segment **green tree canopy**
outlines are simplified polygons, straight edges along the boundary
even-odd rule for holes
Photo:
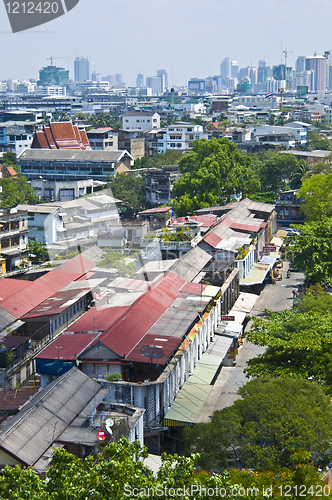
[[[247,375],[253,377],[288,377],[309,379],[325,386],[328,392],[332,383],[332,312],[323,312],[312,309],[307,312],[285,311],[277,313],[269,313],[267,320],[260,318],[252,318],[253,322],[251,329],[247,336],[247,340],[257,345],[266,346],[266,351],[252,359],[248,362]]]
[[[332,248],[331,244],[332,232],[332,218],[326,218],[321,221],[306,223],[302,226],[296,226],[301,233],[292,237],[291,243],[287,248],[287,256],[296,266],[304,271],[307,284],[314,284],[319,283],[325,286],[332,282]]]
[[[137,270],[136,265],[132,262],[128,262],[128,258],[117,252],[109,248],[106,248],[104,253],[101,258],[101,260],[98,265],[100,267],[117,269],[120,276],[132,278]]]
[[[168,498],[202,500],[208,498],[212,500],[239,500],[253,497],[259,500],[266,500],[266,486],[272,486],[274,500],[284,499],[285,485],[289,485],[292,489],[300,485],[306,485],[307,491],[311,486],[313,492],[323,491],[324,484],[309,461],[311,456],[298,451],[291,457],[295,465],[291,470],[284,470],[278,474],[274,471],[260,473],[240,470],[225,471],[220,474],[212,474],[202,471],[198,472],[195,465],[199,456],[183,457],[162,454],[162,466],[156,475],[142,462],[147,456],[147,451],[136,442],[131,444],[123,437],[119,442],[107,444],[95,458],[89,457],[83,460],[72,455],[63,449],[56,449],[53,455],[53,461],[47,473],[46,482],[37,476],[31,468],[23,469],[19,466],[11,467],[7,466],[1,471],[0,480],[1,500],[87,500],[133,500],[137,498],[149,499],[154,497],[163,500],[170,500]],[[300,496],[311,500],[315,493]],[[325,493],[324,497],[332,498]]]
[[[115,130],[119,130],[122,126],[121,122],[116,121],[116,116],[110,112],[106,113],[99,113],[96,115],[90,115],[88,118],[88,123],[95,128],[102,127],[111,127]]]
[[[271,191],[277,194],[282,190],[286,188],[288,180],[289,180],[304,162],[298,160],[293,154],[270,150],[266,150],[251,154],[253,161],[253,165],[260,180],[262,193]]]
[[[130,216],[137,212],[145,207],[146,198],[145,197],[145,178],[140,174],[131,174],[121,173],[112,178],[108,186],[112,191],[114,197],[122,201],[121,211],[126,215]]]
[[[7,166],[11,166],[16,165],[16,154],[12,152],[8,151],[8,152],[3,153],[2,158],[1,156],[0,161],[4,163]]]
[[[307,135],[308,142],[307,143],[307,149],[308,151],[321,150],[331,150],[331,143],[329,139],[325,137],[320,136],[318,133],[314,132],[308,132]]]
[[[247,468],[253,468],[258,471],[269,470],[277,471],[291,464],[293,452],[302,450],[310,453],[316,466],[323,466],[330,463],[332,430],[331,418],[332,414],[330,399],[318,385],[310,381],[286,378],[282,379],[264,379],[252,380],[237,391],[244,398],[236,400],[232,406],[215,412],[210,423],[196,425],[192,428],[185,428],[185,440],[188,450],[201,453],[200,464],[208,470],[238,464]]]
[[[34,257],[30,257],[34,263],[48,260],[48,253],[47,248],[45,244],[37,240],[30,240],[28,243],[28,247],[31,253]]]
[[[179,217],[197,209],[225,203],[234,198],[236,194],[249,197],[260,190],[260,183],[252,167],[252,161],[248,156],[239,152],[235,144],[226,139],[214,139],[209,140],[203,139],[195,140],[192,151],[181,158],[179,166],[182,177],[174,182],[173,189],[174,200],[173,207]]]
[[[17,178],[6,178],[0,179],[0,185],[2,188],[2,192],[0,195],[0,204],[1,208],[5,209],[9,209],[14,207],[20,204],[33,204],[38,203],[39,199],[34,190],[28,182],[26,177],[18,174]]]
[[[303,181],[297,197],[304,200],[301,204],[301,209],[309,219],[315,221],[320,220],[325,216],[332,216],[332,173],[327,174],[320,174],[314,175]]]
[[[178,165],[179,161],[182,156],[182,151],[167,150],[165,153],[156,154],[152,157],[146,156],[135,159],[133,169],[146,168],[152,168],[150,167],[160,168],[164,165]]]

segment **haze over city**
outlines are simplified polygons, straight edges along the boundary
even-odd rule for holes
[[[155,75],[158,68],[166,68],[169,76],[169,84],[185,86],[191,77],[202,77],[220,74],[220,64],[226,56],[238,61],[239,67],[250,66],[257,67],[259,59],[264,59],[268,65],[280,64],[283,49],[288,49],[288,65],[293,67],[297,56],[311,56],[331,49],[330,26],[332,3],[326,0],[285,1],[273,2],[235,0],[231,2],[187,0],[161,0],[157,2],[150,0],[130,0],[123,2],[116,0],[80,0],[77,6],[65,15],[42,26],[12,35],[4,4],[1,5],[2,13],[0,20],[0,39],[3,47],[0,70],[0,79],[17,78],[21,79],[38,78],[38,69],[49,64],[48,58],[53,55],[55,64],[70,70],[70,76],[73,77],[73,63],[76,56],[88,57],[91,61],[91,70],[99,72],[102,77],[109,74],[121,73],[128,86],[134,85],[137,73],[141,72],[146,76]]]

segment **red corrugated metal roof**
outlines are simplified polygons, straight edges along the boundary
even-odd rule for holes
[[[216,248],[218,244],[223,240],[213,232],[211,232],[209,233],[203,237],[203,240],[207,243],[214,248]]]
[[[82,351],[89,347],[93,342],[98,340],[101,334],[89,333],[75,334],[63,333],[50,344],[37,354],[36,359],[59,359],[62,361],[74,361]]]
[[[168,212],[173,207],[156,207],[158,208],[154,208],[138,212],[138,214],[144,214],[142,215],[148,214],[161,213]]]
[[[7,298],[13,294],[15,294],[28,286],[30,286],[31,282],[20,280],[8,278],[3,278],[1,279],[0,280],[0,307],[2,307],[2,301]]]
[[[120,306],[122,307],[96,308],[92,308],[88,311],[82,316],[68,327],[65,333],[69,332],[72,333],[84,333],[98,330],[104,332],[106,329],[111,327],[118,319],[121,316],[129,310],[130,306]]]
[[[191,219],[192,220],[203,224],[203,226],[208,227],[212,226],[218,217],[214,216],[191,216],[189,217],[189,223]],[[171,223],[174,224],[181,224],[187,222],[188,222],[188,219],[185,217],[178,217]]]
[[[223,224],[232,229],[237,229],[242,231],[253,232],[258,232],[261,227],[265,227],[267,224],[264,222],[259,225],[251,225],[249,222],[250,219],[248,219],[248,223],[240,223],[232,221],[226,217],[220,222]]]
[[[155,346],[161,350],[160,353],[164,355],[158,359],[152,359],[152,364],[165,364],[169,358],[173,353],[177,347],[181,344],[182,338],[180,337],[168,337],[160,335],[152,334],[147,334],[141,340],[134,348],[130,353],[125,359],[126,361],[146,363],[151,363],[151,359],[143,355],[140,348],[147,346]]]
[[[185,293],[199,295],[204,291],[207,286],[207,285],[204,284],[187,282],[181,289],[181,293]]]
[[[74,289],[61,291],[57,292],[53,295],[42,302],[22,317],[21,318],[23,321],[29,318],[54,315],[59,314],[63,312],[71,305],[79,300],[79,299],[90,291],[90,288],[88,282],[86,288],[81,288],[77,290]],[[70,300],[70,304],[68,303]]]
[[[71,282],[76,280],[87,273],[91,269],[96,266],[81,254],[79,254],[65,263],[54,269],[48,273],[34,281],[28,283],[28,285],[0,302],[0,307],[11,314],[16,318],[19,318],[26,314],[49,297],[53,295]]]
[[[0,410],[16,410],[25,403],[36,394],[39,390],[12,390],[10,391],[0,391]]]
[[[152,285],[151,289],[143,295],[137,299],[127,312],[119,318],[117,322],[102,335],[101,340],[105,345],[122,357],[127,356],[160,317],[180,294],[180,290],[186,282],[171,272]]]

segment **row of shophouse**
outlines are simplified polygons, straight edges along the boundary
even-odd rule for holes
[[[76,369],[107,387],[107,401],[145,410],[141,415],[146,443],[152,448],[156,442],[158,448],[165,429],[178,428],[200,421],[200,414],[207,396],[222,366],[234,364],[245,318],[257,297],[256,293],[269,276],[276,259],[274,255],[265,255],[275,229],[274,207],[244,200],[224,207],[213,207],[211,216],[201,214],[202,222],[196,221],[204,230],[191,248],[176,259],[149,262],[139,269],[135,279],[120,278],[116,269],[104,269],[98,266],[104,250],[95,246],[32,281],[4,278],[0,279],[1,313],[0,339],[3,351],[1,377],[3,388],[14,389],[38,373],[45,387],[72,369]],[[257,262],[267,256],[268,261]],[[10,359],[9,353],[14,353],[14,358]]]

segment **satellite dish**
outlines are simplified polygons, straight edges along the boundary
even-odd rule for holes
[[[106,429],[109,434],[112,435],[112,431],[111,427],[114,425],[114,421],[110,418],[108,418],[108,420],[107,418],[105,422],[106,426]]]
[[[142,346],[140,349],[143,356],[150,358],[151,362],[151,380],[153,377],[153,359],[159,359],[163,358],[164,354],[164,352],[162,348],[154,345],[150,345],[148,346]]]
[[[163,358],[164,354],[164,352],[162,348],[154,345],[150,345],[148,346],[144,346],[140,349],[143,356],[150,358],[152,363],[153,358],[154,359],[159,359]]]

